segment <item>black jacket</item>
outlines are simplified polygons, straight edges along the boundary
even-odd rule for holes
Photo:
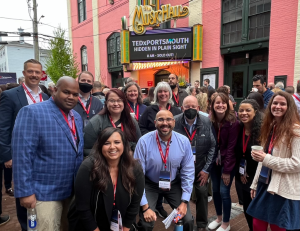
[[[21,86],[5,91],[1,94],[0,105],[0,163],[8,161],[12,159],[11,148],[11,138],[15,120],[20,109],[28,105],[28,101],[27,100],[26,95],[22,86]],[[44,101],[49,99],[48,95],[42,92],[42,97]],[[37,117],[40,115],[36,115]]]
[[[97,98],[96,97],[91,95],[89,100],[88,101],[86,105],[86,108],[88,108],[90,103],[91,98],[92,100],[91,107],[89,113],[89,120],[94,116],[100,112],[102,110],[103,106],[102,102]],[[74,108],[75,111],[78,112],[84,122],[85,119],[87,119],[87,115],[82,106],[79,100],[78,101],[78,102]]]
[[[144,135],[149,132],[152,131],[156,130],[154,122],[156,115],[159,111],[159,106],[157,105],[152,105],[147,107],[141,117],[140,116],[139,124],[142,135]],[[178,108],[174,107],[171,107],[170,111],[173,115],[174,116],[180,114],[181,112]],[[169,105],[168,103],[167,107],[167,109]]]
[[[179,104],[177,104],[175,98],[174,100],[174,96],[172,92],[172,99],[174,103],[174,107],[181,107],[183,102],[184,98],[188,96],[188,93],[184,90],[183,90],[180,88],[178,88],[179,100]]]
[[[85,127],[84,130],[84,156],[88,156],[90,153],[94,145],[97,140],[99,135],[105,128],[114,126],[111,123],[109,118],[107,114],[101,115],[97,114],[99,115],[94,116]],[[137,138],[136,142],[130,142],[130,144],[132,151],[134,151],[136,144],[141,136],[141,133],[138,124],[135,119],[131,118],[136,128],[136,138]]]
[[[196,153],[195,174],[195,180],[199,179],[196,178],[200,171],[204,170],[209,173],[215,161],[216,157],[216,149],[217,149],[215,137],[213,133],[212,125],[209,118],[198,114],[197,119],[196,125],[197,131],[191,145],[195,145],[196,140]],[[187,134],[184,128],[185,126],[188,131],[185,121],[183,112],[182,114],[175,116],[175,126],[174,131],[186,136],[188,138]]]
[[[93,231],[98,227],[101,231],[110,230],[110,222],[113,209],[114,195],[112,182],[107,185],[107,189],[103,192],[98,190],[90,179],[90,175],[94,164],[92,157],[88,157],[81,165],[77,174],[75,182],[75,200],[71,204],[68,215],[69,223],[69,231]],[[122,181],[122,172],[119,170],[116,192],[116,208],[121,212],[123,226],[129,228],[135,220],[138,213],[141,199],[143,195],[145,181],[142,169],[140,165],[137,163],[133,170],[136,181],[134,194],[130,195],[123,186]]]

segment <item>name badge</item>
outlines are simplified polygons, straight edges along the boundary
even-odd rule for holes
[[[160,171],[159,182],[159,188],[161,189],[165,189],[163,190],[167,189],[170,190],[171,188],[171,175],[170,171]]]
[[[89,120],[88,119],[84,119],[83,123],[84,121],[84,128],[89,122]]]
[[[116,209],[114,209],[112,213],[112,215],[110,225],[110,230],[113,231],[123,231],[122,220],[120,212]]]
[[[247,161],[245,159],[241,159],[239,168],[239,172],[240,174],[245,176],[246,175]]]
[[[191,146],[194,159],[194,163],[196,163],[196,147],[195,146]]]

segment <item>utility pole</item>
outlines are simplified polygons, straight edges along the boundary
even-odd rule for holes
[[[39,51],[38,34],[38,29],[37,12],[37,7],[36,0],[33,0],[33,10],[34,14],[33,21],[33,34],[34,44],[33,42],[34,48],[34,55],[35,59],[39,61]]]

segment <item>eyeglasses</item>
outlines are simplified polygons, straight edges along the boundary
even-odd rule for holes
[[[123,100],[121,99],[116,100],[112,99],[108,99],[110,100],[106,100],[111,104],[116,104],[114,103],[121,104],[123,103]]]
[[[167,119],[161,118],[157,118],[159,119],[154,120],[160,123],[163,123],[165,121],[168,123],[170,123],[174,121],[174,118],[165,118]]]

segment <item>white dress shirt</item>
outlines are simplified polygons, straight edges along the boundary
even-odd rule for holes
[[[28,92],[32,95],[33,99],[37,102],[35,103],[39,103],[40,101],[40,95],[42,92],[41,88],[39,86],[39,90],[37,94],[35,94],[24,82],[24,84],[28,90]],[[34,104],[34,103],[30,97],[25,90],[24,88],[24,90],[28,103],[28,105]]]

